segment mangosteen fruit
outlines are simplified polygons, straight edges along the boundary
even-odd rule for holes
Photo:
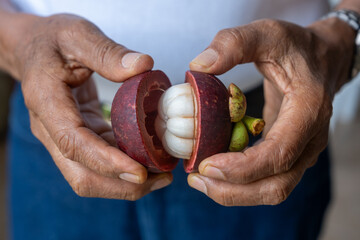
[[[147,167],[150,172],[165,172],[173,170],[176,166],[179,159],[183,159],[184,168],[187,173],[196,172],[201,161],[215,154],[230,151],[241,151],[247,143],[241,142],[243,138],[248,141],[248,137],[244,136],[244,131],[237,130],[232,132],[233,122],[241,121],[245,114],[246,108],[246,99],[240,89],[230,84],[229,91],[217,77],[205,73],[186,71],[185,83],[172,86],[168,78],[161,70],[149,71],[133,77],[123,83],[114,97],[111,110],[111,121],[114,134],[119,148],[132,158]]]

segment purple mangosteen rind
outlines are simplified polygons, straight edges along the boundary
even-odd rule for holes
[[[187,173],[198,171],[198,167],[202,160],[218,153],[227,152],[231,137],[232,127],[229,110],[229,95],[228,91],[224,85],[219,79],[212,75],[192,71],[188,71],[186,74],[186,82],[190,83],[193,89],[198,108],[196,137],[194,148],[191,158],[188,160],[184,160],[184,168]]]
[[[123,83],[117,92],[112,103],[111,118],[112,127],[118,147],[129,156],[143,165],[147,167],[150,172],[168,172],[172,170],[176,167],[178,160],[170,155],[163,149],[154,149],[152,138],[158,138],[153,130],[154,136],[149,135],[146,125],[146,115],[144,107],[147,108],[148,101],[144,103],[145,97],[153,91],[164,91],[172,85],[166,75],[161,71],[149,71],[133,77]],[[159,95],[153,103],[157,105],[159,99]]]

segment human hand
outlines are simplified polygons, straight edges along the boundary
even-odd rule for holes
[[[17,65],[12,67],[10,72],[21,80],[22,89],[26,105],[29,110],[32,132],[44,145],[50,153],[57,166],[73,189],[80,196],[135,200],[154,190],[164,187],[172,182],[172,176],[168,173],[147,175],[146,169],[141,165],[116,148],[116,144],[111,128],[102,118],[94,82],[90,77],[93,71],[114,82],[120,82],[132,76],[151,69],[154,63],[150,56],[134,52],[114,42],[108,38],[93,24],[79,17],[68,15],[56,15],[45,18],[32,18],[34,22],[28,23],[27,31],[21,34],[22,42],[16,45],[14,58]]]
[[[266,124],[266,128],[263,135],[264,139],[257,145],[247,149],[243,152],[217,154],[206,159],[199,165],[199,173],[188,175],[188,182],[190,186],[204,193],[218,203],[226,206],[279,204],[286,199],[301,179],[306,169],[315,164],[320,153],[327,145],[330,118],[332,114],[332,100],[337,90],[348,80],[355,33],[347,24],[334,18],[317,22],[307,28],[302,27],[286,22],[271,20],[260,20],[247,25],[220,31],[207,49],[189,64],[192,70],[216,74],[222,74],[238,64],[250,62],[254,62],[259,71],[264,75],[265,106],[263,111]]]

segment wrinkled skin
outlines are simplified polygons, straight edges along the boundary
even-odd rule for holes
[[[264,75],[265,106],[263,111],[266,126],[262,141],[255,146],[239,153],[227,153],[215,155],[203,161],[199,167],[199,173],[189,175],[188,179],[189,185],[206,194],[215,201],[225,206],[246,205],[278,204],[285,200],[301,179],[306,169],[314,165],[320,152],[326,147],[328,140],[329,121],[332,114],[332,101],[336,92],[348,80],[352,56],[355,33],[347,24],[334,18],[317,22],[307,28],[301,27],[290,23],[272,20],[260,20],[247,25],[220,31],[205,52],[201,54],[189,64],[192,70],[216,74],[222,74],[238,64],[250,62],[254,62],[259,71]]]
[[[150,56],[142,54],[137,54],[121,45],[117,44],[108,38],[93,24],[79,17],[68,15],[57,15],[46,18],[25,15],[20,17],[28,18],[24,32],[18,33],[21,41],[14,45],[14,56],[8,70],[15,77],[20,80],[26,105],[30,112],[31,129],[34,134],[44,145],[50,153],[57,166],[73,189],[80,196],[135,200],[154,190],[164,187],[172,182],[172,177],[170,173],[158,174],[148,174],[144,167],[117,149],[111,128],[102,118],[94,82],[90,77],[94,70],[111,81],[120,82],[130,77],[151,69],[154,63]]]

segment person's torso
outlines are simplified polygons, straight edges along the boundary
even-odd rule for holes
[[[94,23],[108,36],[117,42],[126,46],[131,49],[149,54],[155,59],[154,69],[161,69],[168,75],[173,84],[182,83],[189,63],[195,56],[205,49],[219,30],[249,23],[254,20],[262,18],[275,18],[293,22],[302,25],[306,25],[320,18],[329,9],[327,0],[196,0],[184,0],[180,1],[168,0],[135,1],[131,0],[76,0],[12,0],[22,10],[28,12],[45,16],[63,12],[76,14],[86,18]],[[227,85],[233,81],[246,91],[259,84],[263,79],[252,64],[247,64],[236,67],[219,78]],[[101,98],[110,102],[114,95],[117,88],[108,82],[98,79]]]

